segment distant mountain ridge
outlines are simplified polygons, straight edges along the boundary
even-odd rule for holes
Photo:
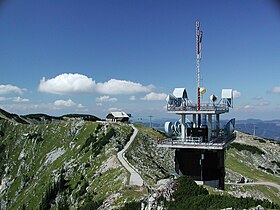
[[[236,123],[236,129],[245,133],[246,133],[269,139],[280,141],[280,120],[267,120],[265,121],[257,119],[250,119],[246,120],[237,120]]]
[[[54,122],[57,121],[62,120],[65,118],[80,118],[86,121],[92,121],[94,122],[99,120],[101,119],[93,115],[85,114],[68,114],[57,117],[58,116],[52,116],[45,114],[40,113],[36,114],[20,115],[10,113],[0,108],[0,118],[8,120],[15,123],[28,124],[48,123]]]
[[[280,141],[280,120],[268,120],[252,119],[249,119],[245,120],[236,120],[235,122],[235,126],[236,130],[253,135],[255,134],[257,136],[261,137],[278,141]],[[152,120],[152,127],[156,128],[160,130],[164,130],[164,124],[167,120],[168,121],[174,122],[179,119],[168,118],[165,118],[161,119],[156,119]],[[146,126],[150,126],[150,121],[148,120],[136,120],[137,123],[145,124]],[[228,120],[221,120],[222,127],[226,122],[227,124]]]

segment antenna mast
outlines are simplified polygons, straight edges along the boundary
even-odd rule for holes
[[[200,31],[200,22],[198,21],[196,21],[196,47],[197,65],[197,86],[198,90],[197,94],[198,94],[197,108],[198,112],[200,109],[200,64],[201,58],[202,40],[202,31]],[[201,122],[201,116],[202,115],[198,114],[198,126],[200,126]]]

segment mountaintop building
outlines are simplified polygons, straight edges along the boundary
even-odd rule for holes
[[[110,112],[106,117],[106,121],[111,122],[126,122],[126,123],[128,122],[130,117],[129,116],[129,115],[124,112],[120,112],[120,111],[118,112]]]

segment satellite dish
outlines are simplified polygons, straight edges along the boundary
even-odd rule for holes
[[[199,89],[199,90],[201,94],[205,94],[206,92],[206,88],[202,87]]]
[[[173,105],[176,101],[176,97],[172,94],[168,94],[167,99],[166,97],[166,101],[167,101],[169,105]]]
[[[213,103],[214,102],[217,100],[217,95],[216,97],[213,93],[210,97],[210,99]]]
[[[178,121],[177,120],[174,124],[174,130],[178,136],[179,135],[181,134],[181,123]]]
[[[169,136],[171,136],[173,132],[172,126],[173,128],[172,122],[165,122],[164,129],[165,129],[165,133]]]

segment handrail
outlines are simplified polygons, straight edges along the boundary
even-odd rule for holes
[[[178,106],[177,104],[171,102],[167,104],[167,111],[193,111],[197,110],[197,105],[195,104],[185,104],[183,103]],[[229,111],[229,107],[225,104],[217,104],[219,105],[211,104],[201,104],[200,106],[200,110],[203,111],[216,111],[214,110],[221,111]]]
[[[230,136],[225,135],[214,138],[209,142],[204,142],[202,141],[202,137],[186,137],[185,139],[179,138],[170,138],[164,139],[158,142],[159,145],[198,145],[204,144],[202,145],[207,146],[219,145],[221,146],[227,143],[235,138],[236,136],[235,132]]]

